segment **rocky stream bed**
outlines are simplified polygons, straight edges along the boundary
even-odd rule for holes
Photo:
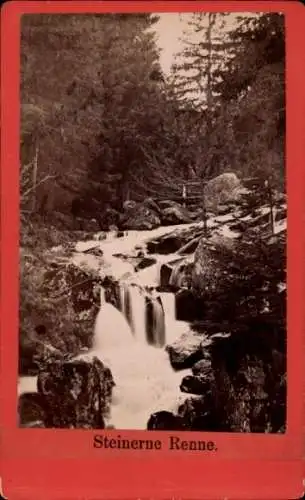
[[[36,277],[37,306],[28,323],[24,322],[20,345],[20,373],[18,390],[20,425],[24,427],[149,429],[245,432],[281,432],[285,431],[286,393],[286,196],[276,193],[271,209],[259,190],[239,185],[234,188],[234,195],[219,196],[215,206],[215,188],[212,184],[206,198],[206,218],[203,222],[201,211],[188,212],[183,207],[173,203],[165,208],[152,199],[138,206],[131,203],[127,206],[122,226],[111,231],[82,234],[82,241],[52,247],[44,252],[45,272]],[[21,255],[24,271],[35,269],[35,257],[22,248]],[[55,323],[54,310],[58,311]]]

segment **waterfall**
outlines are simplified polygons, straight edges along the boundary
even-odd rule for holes
[[[126,289],[122,284],[119,288],[120,300],[120,309],[123,315],[126,316]]]
[[[143,291],[139,286],[133,285],[128,288],[129,294],[128,294],[130,301],[130,320],[131,328],[133,332],[136,339],[146,344],[146,305],[145,296]]]
[[[160,293],[160,297],[161,303],[164,311],[165,321],[165,325],[167,331],[168,327],[172,325],[173,321],[175,321],[176,317],[176,305],[175,296],[173,293],[167,292],[164,292]]]
[[[185,266],[185,262],[181,262],[183,263],[179,263],[173,267],[173,271],[172,272],[169,280],[169,284],[173,286],[180,287],[181,285],[181,281],[183,277],[183,271]]]
[[[155,266],[156,270],[156,282],[158,285],[159,287],[161,284],[161,274],[162,262],[158,261]]]
[[[188,331],[189,327],[188,323],[183,321],[178,321],[176,318],[176,303],[175,294],[168,292],[160,293],[160,298],[164,312],[165,323],[166,341],[168,343],[175,341],[178,336],[187,331]]]
[[[106,302],[106,292],[104,288],[102,286],[100,289],[100,307],[102,307]]]
[[[164,313],[165,326],[166,336],[166,342],[170,342],[174,336],[176,323],[176,307],[175,294],[167,292],[162,292],[164,293],[160,293],[160,298]]]
[[[118,230],[115,226],[111,226],[110,225],[109,230],[106,234],[106,240],[112,240],[116,238],[117,238],[118,234]]]
[[[93,343],[94,350],[103,352],[110,349],[125,346],[130,344],[133,338],[129,324],[124,316],[116,307],[109,303],[105,302],[105,290],[101,287],[100,295],[101,301],[100,309],[98,313],[95,321]]]
[[[164,311],[160,296],[153,292],[149,295],[141,288],[124,282],[120,289],[121,303],[122,312],[113,305],[105,301],[105,291],[101,286],[100,295],[100,308],[95,323],[93,349],[91,354],[97,355],[111,370],[115,383],[113,390],[110,413],[105,418],[106,424],[118,429],[145,429],[150,415],[156,411],[166,409],[170,411],[175,411],[188,395],[179,393],[179,384],[181,380],[181,373],[174,372],[169,363],[168,356],[164,349],[155,348],[164,346],[165,340],[165,324]],[[151,311],[151,324],[153,335],[153,346],[149,345],[146,335],[146,312],[149,303]],[[163,298],[167,313],[173,314],[170,310],[170,298],[168,293],[167,301]],[[125,315],[127,310],[125,306],[128,301],[129,305],[131,324],[129,324]]]
[[[130,326],[132,323],[132,309],[130,297],[130,293],[129,286],[124,283],[120,285],[120,300],[121,304],[120,305],[120,309],[122,313],[125,317]]]
[[[115,383],[112,397],[110,415],[105,417],[105,423],[119,429],[146,429],[147,422],[152,413],[164,410],[176,412],[179,406],[189,395],[180,391],[179,386],[184,375],[191,374],[190,370],[179,372],[172,369],[169,357],[163,346],[181,333],[187,331],[189,325],[175,320],[175,294],[157,292],[156,288],[160,286],[160,274],[162,264],[168,264],[169,272],[175,266],[174,281],[178,279],[177,255],[155,255],[157,263],[135,272],[134,264],[128,260],[122,259],[122,256],[135,257],[137,245],[146,248],[147,241],[160,237],[176,228],[162,227],[152,231],[127,231],[122,235],[115,230],[108,232],[106,239],[99,239],[99,247],[103,252],[103,261],[106,266],[99,271],[103,280],[105,273],[119,282],[119,302],[116,306],[106,301],[104,287],[100,288],[100,309],[97,314],[94,327],[93,346],[85,355],[98,357],[111,370]],[[36,377],[21,377],[18,388],[18,394],[28,391],[36,391]],[[88,248],[92,248],[92,242],[80,242],[77,251],[80,257],[77,261],[80,265]],[[81,359],[85,354],[79,353]]]
[[[133,342],[128,348],[119,350],[110,360],[107,351],[103,359],[112,371],[116,385],[113,390],[113,394],[110,414],[106,420],[106,425],[110,425],[117,429],[145,429],[150,415],[157,411],[164,410],[176,412],[179,406],[189,395],[179,392],[179,386],[184,375],[189,373],[189,370],[183,373],[174,371],[169,364],[168,355],[165,351],[139,342]]]
[[[176,313],[175,294],[168,292],[157,292],[152,288],[146,292],[140,287],[134,284],[122,283],[120,286],[120,310],[127,320],[136,339],[140,342],[161,348],[177,336],[177,327],[182,323],[176,321]]]
[[[166,336],[165,321],[164,312],[160,298],[156,293],[152,292],[150,294],[137,285],[124,283],[120,287],[120,291],[121,311],[125,317],[135,337],[139,342],[152,345],[156,347],[161,347],[165,346]]]
[[[152,301],[152,307],[153,315],[152,313],[153,327],[153,344],[157,347],[163,347],[165,344],[166,338],[165,321],[165,317],[163,308],[159,297],[154,297]]]

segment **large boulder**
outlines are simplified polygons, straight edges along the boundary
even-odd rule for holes
[[[286,254],[285,238],[280,234],[266,240],[247,239],[237,242],[233,245],[226,245],[224,241],[212,242],[205,239],[201,240],[195,253],[194,265],[192,282],[194,291],[200,295],[204,301],[206,318],[212,319],[221,318],[228,321],[246,321],[250,318],[259,316],[266,313],[270,315],[283,308],[283,302],[278,289],[280,283],[285,282]]]
[[[189,219],[195,220],[201,217],[202,213],[202,207],[198,207],[197,204],[191,209],[188,206],[187,210],[182,204],[172,200],[161,200],[157,202],[159,206],[162,211],[169,209],[174,209],[172,210],[178,209],[183,214],[181,215],[185,214],[186,218]]]
[[[180,370],[190,368],[198,361],[206,357],[205,351],[209,344],[208,339],[203,334],[199,334],[195,331],[189,330],[176,339],[173,343],[166,345],[166,351],[168,352],[170,360],[172,367],[176,370]]]
[[[273,318],[273,322],[267,317],[250,322],[237,330],[229,336],[215,335],[211,337],[212,341],[208,348],[208,356],[194,364],[192,368],[193,375],[189,375],[183,378],[180,389],[184,392],[200,396],[187,399],[179,408],[178,414],[182,419],[185,430],[190,430],[234,432],[285,432],[286,407],[286,329],[282,318],[278,317]]]
[[[21,427],[32,428],[34,427],[43,428],[45,427],[46,413],[44,406],[44,398],[40,394],[34,393],[25,393],[21,394],[18,400],[18,406],[19,426]]]
[[[220,207],[221,213],[223,213],[223,206],[228,203],[235,202],[240,200],[242,196],[246,191],[241,182],[238,178],[235,173],[224,173],[207,182],[204,188],[204,201],[206,209],[218,213]]]
[[[193,220],[192,219],[187,209],[177,203],[176,203],[171,206],[162,209],[161,215],[161,219],[162,225],[172,225],[189,223]]]
[[[152,208],[151,203],[145,202],[134,205],[135,204],[128,205],[126,210],[121,221],[121,226],[123,229],[138,230],[150,230],[160,226],[161,222],[159,217],[154,208]]]
[[[162,411],[152,414],[150,417],[147,424],[147,430],[183,430],[183,421],[181,417],[173,414],[173,413],[166,411]]]
[[[230,264],[232,256],[231,247],[231,240],[224,238],[218,238],[213,237],[212,240],[202,237],[195,251],[194,262],[192,274],[192,285],[195,290],[204,291],[206,295],[209,291],[216,292],[224,278],[228,273],[228,265]]]
[[[189,375],[184,377],[180,385],[180,389],[182,392],[189,393],[197,395],[201,395],[205,393],[209,388],[209,383],[205,378],[198,376]]]
[[[169,287],[170,279],[171,275],[173,271],[173,266],[168,263],[165,263],[161,265],[160,272],[160,285],[162,289]]]
[[[212,397],[211,392],[207,391],[200,397],[197,396],[186,399],[182,405],[181,404],[178,410],[178,415],[182,420],[185,430],[194,431],[224,431],[229,429],[224,426],[215,410],[215,402]]]
[[[102,285],[104,290],[105,296],[105,300],[106,302],[111,304],[117,308],[118,309],[120,309],[120,282],[111,277],[107,276],[102,281]]]
[[[193,256],[187,256],[180,262],[174,265],[172,274],[171,275],[169,283],[172,287],[179,288],[184,288],[189,289],[192,285],[192,277],[194,264],[193,260]]]
[[[253,322],[248,328],[236,333],[220,342],[213,343],[211,347],[211,355],[212,367],[215,379],[214,392],[214,398],[217,402],[219,414],[222,414],[222,420],[231,431],[240,432],[281,432],[285,428],[286,410],[286,349],[285,345],[286,329],[279,318],[273,325],[263,320],[259,322]],[[225,392],[220,388],[226,387]]]
[[[189,241],[179,249],[177,253],[180,255],[189,255],[194,253],[198,245],[201,238],[201,234],[200,236],[197,236]]]
[[[148,253],[156,253],[164,255],[174,253],[181,247],[183,243],[181,239],[178,234],[171,234],[160,238],[157,240],[152,240],[147,243],[147,249]]]
[[[196,320],[204,319],[204,304],[201,298],[196,295],[193,290],[187,289],[180,289],[176,294],[176,319],[182,321],[187,321],[192,322]]]
[[[44,401],[45,419],[45,427],[50,428],[77,428],[100,429],[105,427],[104,418],[109,410],[109,408],[114,382],[111,372],[97,357],[88,355],[63,362],[51,363],[39,372],[37,384],[38,393]]]
[[[192,373],[196,376],[200,376],[204,378],[209,377],[210,374],[212,370],[210,357],[206,356],[206,357],[195,363],[192,368]]]
[[[147,198],[141,203],[145,206],[153,211],[160,217],[162,212],[158,204],[153,198],[149,197],[150,198]]]
[[[158,203],[152,198],[148,197],[141,202],[137,202],[132,200],[126,200],[123,205],[123,209],[124,213],[129,214],[135,210],[139,205],[143,205],[159,214],[161,213],[161,210]]]
[[[85,252],[91,247],[90,242],[82,252],[75,252],[71,257],[67,257],[64,250],[60,252],[51,251],[37,257],[28,255],[22,252],[21,294],[22,319],[20,327],[20,351],[19,360],[20,374],[31,375],[37,374],[37,370],[51,360],[61,359],[63,354],[77,354],[82,348],[91,346],[95,319],[99,306],[99,292],[102,281],[99,272],[100,268],[103,263],[103,257],[94,255]]]
[[[141,255],[140,261],[136,264],[135,269],[135,271],[139,271],[156,264],[156,259],[151,257],[142,257]]]
[[[169,233],[156,239],[147,242],[147,249],[148,253],[170,254],[176,252],[182,255],[187,255],[193,252],[198,244],[199,238],[203,231],[202,227],[195,224],[187,228],[177,228]]]

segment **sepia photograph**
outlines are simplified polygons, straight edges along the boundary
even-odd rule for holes
[[[148,430],[278,434],[286,433],[287,389],[286,264],[287,214],[285,152],[286,116],[285,91],[285,16],[280,13],[240,12],[56,14],[24,14],[21,19],[20,102],[20,167],[19,304],[18,427],[25,428]]]

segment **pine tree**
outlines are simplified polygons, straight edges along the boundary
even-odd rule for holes
[[[219,120],[219,129],[223,129],[221,124],[224,114],[231,116],[230,125],[232,146],[235,151],[235,166],[242,175],[257,175],[264,178],[269,178],[278,188],[283,189],[284,179],[285,105],[285,56],[284,17],[280,14],[270,13],[239,18],[236,28],[229,33],[229,37],[236,45],[235,51],[222,70],[218,73],[219,81],[215,83],[214,90],[220,93],[225,111]]]
[[[39,135],[28,132],[22,136],[22,163],[27,165],[28,159],[39,143],[39,177],[52,176],[52,183],[45,188],[59,198],[54,205],[63,206],[75,196],[83,196],[85,187],[88,183],[88,172],[91,183],[94,179],[102,186],[106,175],[111,179],[112,195],[125,196],[124,191],[128,183],[130,169],[142,161],[134,146],[143,138],[141,146],[145,146],[144,136],[140,131],[149,126],[148,116],[153,115],[160,103],[163,77],[158,60],[159,56],[152,29],[159,17],[149,14],[107,14],[101,15],[29,15],[22,18],[22,66],[22,129],[28,130],[32,119],[26,109],[36,109],[44,118],[42,123],[35,119]],[[96,176],[91,176],[93,163],[95,167]],[[43,189],[39,195],[43,198]]]
[[[213,13],[193,13],[187,23],[187,27],[184,31],[181,41],[184,47],[176,56],[176,61],[173,67],[172,77],[176,90],[176,94],[184,104],[187,102],[197,108],[204,109],[211,113],[216,95],[214,91],[213,82],[215,72],[224,62],[231,44],[227,39],[225,27],[226,23],[227,14]]]
[[[215,133],[213,138],[213,132],[216,114],[219,110],[219,92],[215,90],[214,84],[218,77],[218,72],[223,66],[226,59],[230,57],[230,52],[234,43],[227,38],[227,13],[195,13],[190,16],[182,41],[183,47],[181,52],[177,54],[171,77],[172,90],[184,109],[195,109],[197,113],[196,125],[193,129],[192,137],[188,141],[192,142],[191,148],[193,152],[192,169],[196,174],[204,179],[217,174],[221,167],[217,153],[217,140],[215,144]]]
[[[107,58],[103,60],[104,87],[102,99],[105,103],[102,125],[99,134],[99,149],[91,166],[90,175],[90,182],[95,182],[96,192],[95,196],[100,198],[99,189],[112,191],[112,196],[119,204],[130,197],[134,178],[141,182],[147,161],[147,156],[154,147],[154,142],[160,133],[162,127],[164,100],[162,91],[163,77],[159,62],[159,53],[152,28],[157,19],[151,15],[134,15],[113,16],[114,30],[110,22],[107,26],[108,31],[107,42]],[[103,182],[103,178],[108,181],[108,188]]]
[[[99,64],[104,41],[103,31],[105,20],[102,16],[90,16],[42,15],[26,15],[22,17],[21,46],[21,73],[22,129],[27,130],[29,126],[29,117],[34,115],[26,110],[35,108],[42,117],[44,121],[34,119],[37,135],[28,134],[22,137],[23,144],[21,160],[23,164],[28,162],[28,151],[38,146],[39,150],[38,180],[47,176],[52,176],[51,184],[42,184],[37,197],[43,198],[46,192],[51,196],[60,197],[59,204],[65,204],[66,200],[81,189],[87,174],[87,164],[94,146],[94,138],[99,125],[103,107],[100,103],[95,102],[91,109],[86,109],[86,103],[100,85]]]

